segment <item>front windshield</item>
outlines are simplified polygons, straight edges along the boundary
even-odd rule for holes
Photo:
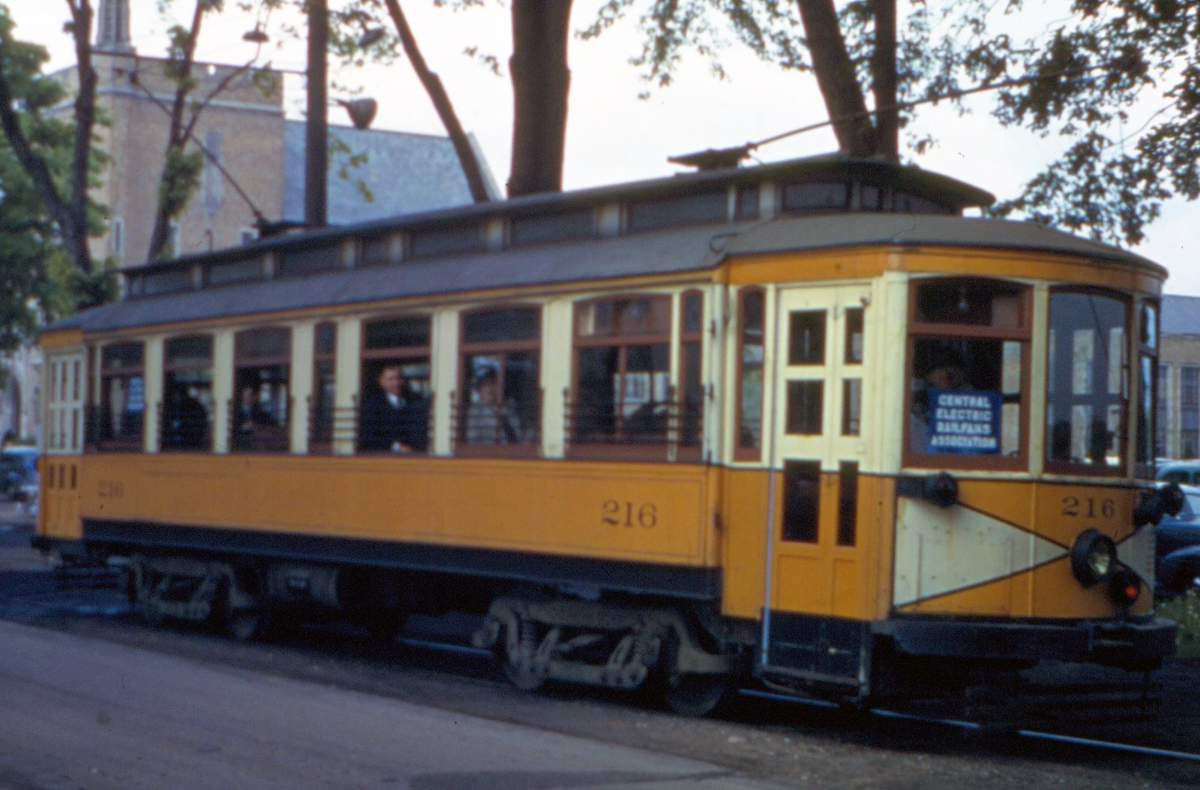
[[[1129,306],[1127,299],[1091,292],[1063,291],[1052,292],[1050,303],[1047,391],[1047,465],[1057,471],[1112,475],[1121,475],[1124,469],[1128,415],[1128,365],[1127,334]]]

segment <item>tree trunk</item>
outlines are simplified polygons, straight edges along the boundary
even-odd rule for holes
[[[327,225],[327,176],[328,172],[327,129],[327,78],[328,14],[327,0],[307,0],[308,25],[305,156],[304,221],[308,227],[320,227]]]
[[[858,81],[841,32],[833,0],[798,0],[800,14],[818,83],[841,150],[848,155],[858,157],[870,156],[876,153],[876,131],[866,106],[862,89]]]
[[[875,20],[875,44],[872,62],[872,85],[876,108],[877,152],[891,162],[899,162],[899,110],[897,106],[896,29],[896,0],[873,0],[873,9]]]
[[[452,142],[468,185],[473,201],[477,203],[487,202],[490,198],[476,153],[460,123],[452,104],[437,74],[429,69],[420,51],[415,37],[399,4],[399,0],[385,0],[387,8],[399,35],[404,50],[435,108]]]
[[[514,118],[511,172],[508,188],[509,197],[561,190],[570,75],[567,60],[571,0],[512,0],[513,54],[509,62],[514,91]]]
[[[197,1],[184,49],[183,59],[178,72],[173,75],[176,80],[176,90],[170,113],[167,145],[164,154],[164,163],[159,182],[159,195],[151,238],[146,260],[153,261],[159,257],[169,238],[171,218],[176,209],[169,204],[168,195],[174,191],[176,184],[172,183],[174,172],[171,168],[172,149],[182,151],[188,141],[185,131],[184,114],[188,95],[193,87],[190,79],[196,46],[204,13],[207,7],[206,3]]]

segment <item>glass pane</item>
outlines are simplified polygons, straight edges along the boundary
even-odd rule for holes
[[[819,508],[820,502],[820,464],[816,461],[786,461],[784,467],[784,518],[782,539],[788,541],[814,543],[818,541]]]
[[[600,301],[583,305],[578,312],[579,325],[577,330],[580,336],[606,336],[664,334],[669,331],[670,301],[668,297],[633,297]]]
[[[628,209],[628,226],[630,231],[641,231],[674,225],[723,221],[727,219],[728,199],[725,189],[720,191],[642,201],[630,202]]]
[[[842,209],[849,206],[849,185],[841,183],[801,183],[785,185],[783,189],[782,206],[784,211],[796,211],[830,209]]]
[[[1125,330],[1129,307],[1123,300],[1096,294],[1057,292],[1051,295],[1050,312],[1051,366],[1049,370],[1047,425],[1047,457],[1049,461],[1087,466],[1111,474],[1119,474],[1122,467],[1127,400],[1124,390]]]
[[[470,313],[463,317],[463,343],[468,344],[538,339],[540,329],[540,307],[517,307]]]
[[[682,304],[683,324],[683,332],[688,333],[697,333],[701,331],[702,327],[702,307],[703,303],[701,294],[696,293],[692,293],[684,295]]]
[[[140,367],[142,362],[143,347],[141,343],[122,343],[105,346],[102,352],[102,368],[105,370],[121,368]]]
[[[823,401],[824,381],[788,381],[787,389],[786,433],[797,435],[814,435],[823,433]]]
[[[1020,453],[1021,361],[1023,346],[1018,342],[987,339],[919,338],[914,341],[910,383],[912,408],[909,419],[909,447],[912,452],[927,454],[1010,456]]]
[[[837,539],[837,546],[854,546],[856,541],[858,464],[854,461],[844,461],[839,464],[839,515]]]
[[[762,420],[764,344],[764,294],[760,291],[752,291],[745,294],[742,305],[739,416],[737,447],[756,450],[760,448]]]
[[[682,446],[688,447],[695,446],[699,443],[702,426],[704,391],[701,379],[701,343],[684,343],[681,347],[684,370],[682,374],[683,394],[679,426],[679,441]]]
[[[166,366],[207,366],[211,364],[212,352],[212,337],[204,335],[174,338],[167,341],[164,346],[164,358]]]
[[[861,379],[843,379],[842,421],[841,435],[859,435],[861,430],[861,413],[862,383]]]
[[[510,221],[511,240],[514,245],[532,244],[565,240],[590,238],[594,232],[593,210],[589,208],[579,210],[541,216],[517,217]]]
[[[1148,355],[1140,355],[1138,383],[1138,428],[1137,462],[1141,464],[1151,464],[1154,459],[1155,432],[1153,428],[1155,417],[1155,386],[1156,380],[1155,367],[1156,359]]]
[[[425,451],[428,444],[430,386],[430,366],[428,358],[401,360],[373,360],[363,363],[362,382],[362,400],[359,418],[359,448],[366,451],[404,453]]]
[[[314,348],[315,354],[322,355],[331,355],[336,353],[336,335],[337,325],[331,322],[318,324],[315,328],[314,337]]]
[[[238,333],[235,338],[235,358],[240,361],[247,361],[255,359],[285,359],[289,356],[290,340],[290,329],[284,328],[263,328],[265,329],[250,330]]]
[[[387,319],[371,322],[364,325],[364,348],[369,350],[408,347],[424,347],[429,345],[430,329],[430,319],[426,316],[414,316],[410,317]]]
[[[1140,314],[1139,327],[1139,338],[1141,345],[1153,350],[1157,347],[1158,331],[1157,308],[1155,304],[1143,303]]]
[[[826,314],[824,310],[815,310],[811,311],[793,311],[790,315],[789,348],[788,365],[819,365],[824,363],[825,333],[825,318]]]
[[[615,409],[618,380],[619,349],[615,347],[583,348],[578,350],[578,380],[573,407],[572,422],[574,429],[574,442],[586,442],[615,436],[617,427]]]
[[[102,394],[102,416],[100,428],[100,439],[127,441],[140,441],[142,434],[143,418],[145,410],[144,389],[144,381],[141,375],[105,376]]]
[[[917,287],[915,319],[917,323],[986,326],[998,329],[1018,330],[1025,327],[1023,288],[1005,283],[987,280],[965,279],[927,281]]]
[[[863,342],[864,312],[862,307],[845,309],[845,341],[844,362],[850,364],[863,362]]]

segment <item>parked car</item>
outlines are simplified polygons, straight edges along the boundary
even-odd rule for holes
[[[1194,580],[1200,575],[1200,488],[1189,485],[1181,485],[1184,495],[1184,505],[1176,516],[1166,516],[1160,521],[1155,530],[1156,576],[1156,589],[1161,596],[1181,592],[1194,584]]]
[[[1200,485],[1200,460],[1186,460],[1182,461],[1172,461],[1159,465],[1156,475],[1157,480],[1167,482],[1174,482],[1184,485]]]
[[[38,486],[38,474],[37,470],[38,450],[32,447],[10,447],[0,452],[0,498],[12,501],[27,501],[32,497],[36,497]]]

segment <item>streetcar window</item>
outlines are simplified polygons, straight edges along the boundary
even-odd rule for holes
[[[908,433],[907,448],[910,462],[922,465],[1019,468],[1025,449],[1022,426],[1028,407],[1023,385],[1028,357],[1029,328],[1028,289],[1014,284],[984,279],[952,278],[918,282],[913,289],[909,351]]]
[[[327,244],[319,246],[305,246],[285,251],[279,257],[277,273],[281,276],[299,275],[323,271],[335,270],[341,268],[341,250],[339,244]]]
[[[630,296],[582,303],[576,309],[576,384],[574,398],[568,408],[569,434],[573,445],[636,444],[665,447],[671,422],[679,409],[670,386],[670,296]]]
[[[680,363],[682,367],[679,377],[682,397],[680,402],[679,429],[679,444],[681,456],[684,451],[694,451],[697,457],[701,446],[704,393],[702,382],[703,296],[699,291],[687,291],[681,297],[680,324]]]
[[[143,423],[146,406],[143,372],[143,343],[119,343],[105,346],[101,353],[101,388],[99,409],[93,418],[94,443],[99,450],[141,450]]]
[[[1129,303],[1123,298],[1092,292],[1057,290],[1051,293],[1050,308],[1047,389],[1047,462],[1058,471],[1074,471],[1117,476],[1124,470],[1128,400],[1126,379],[1128,368],[1126,332],[1129,321]]]
[[[787,382],[787,400],[786,433],[797,435],[817,435],[823,433],[823,402],[824,380],[794,380]]]
[[[837,545],[853,547],[856,543],[858,470],[858,461],[844,461],[839,464],[839,504]]]
[[[860,434],[861,420],[862,380],[858,378],[843,378],[842,418],[841,435],[855,436]]]
[[[820,482],[821,470],[819,461],[785,461],[784,468],[783,540],[796,542],[817,543],[819,536]]]
[[[324,322],[316,325],[314,332],[313,386],[310,404],[309,431],[309,452],[327,452],[332,445],[335,424],[336,384],[336,351],[337,325],[332,322]]]
[[[738,460],[756,460],[760,457],[764,374],[764,350],[765,300],[763,290],[751,286],[740,293],[739,329],[737,438],[735,454]]]
[[[212,387],[212,337],[205,334],[168,339],[164,344],[164,364],[163,399],[160,428],[160,446],[163,451],[184,450],[207,450],[211,448],[211,428],[214,411]]]
[[[782,191],[782,207],[784,211],[789,212],[824,210],[841,210],[848,207],[850,191],[848,183],[836,183],[810,182],[784,185]]]
[[[739,186],[736,193],[735,214],[735,219],[757,219],[760,214],[760,190],[757,184]]]
[[[590,208],[553,214],[513,218],[510,223],[511,242],[515,245],[524,245],[576,239],[586,239],[594,236],[594,211]]]
[[[236,452],[286,452],[289,447],[290,385],[289,381],[291,332],[286,328],[262,328],[239,332],[235,337],[234,399],[230,413],[230,450]]]
[[[726,190],[722,190],[676,197],[653,199],[631,202],[628,206],[628,229],[632,232],[656,229],[663,227],[688,224],[726,221],[728,213],[728,195]]]
[[[464,314],[462,318],[461,363],[461,396],[458,400],[456,443],[474,448],[503,446],[531,450],[536,448],[540,438],[541,394],[539,382],[540,325],[541,309],[532,305],[479,310]]]
[[[364,267],[386,265],[392,262],[391,247],[391,237],[386,234],[364,237],[359,244],[357,266]]]
[[[845,308],[844,364],[858,364],[863,362],[864,354],[863,336],[864,328],[864,312],[862,307]]]
[[[426,315],[378,319],[363,326],[361,402],[358,418],[357,446],[361,451],[403,454],[426,452],[429,440],[429,405],[432,401],[430,355],[431,319]]]
[[[261,260],[258,257],[211,265],[207,268],[207,285],[215,286],[259,280],[263,278],[263,265]]]
[[[1142,302],[1139,312],[1139,347],[1137,380],[1138,384],[1137,429],[1138,434],[1136,460],[1140,477],[1153,477],[1156,441],[1157,398],[1158,372],[1157,339],[1157,305],[1149,302]]]
[[[168,270],[146,274],[141,278],[142,284],[141,292],[145,295],[149,296],[173,293],[189,290],[192,286],[191,273],[185,268],[175,268]]]
[[[473,224],[468,226],[429,229],[414,231],[409,236],[411,256],[416,257],[473,252],[483,248],[483,240],[479,226]]]
[[[826,314],[824,310],[811,310],[790,312],[790,323],[788,361],[788,365],[823,365],[825,360],[825,332]]]

